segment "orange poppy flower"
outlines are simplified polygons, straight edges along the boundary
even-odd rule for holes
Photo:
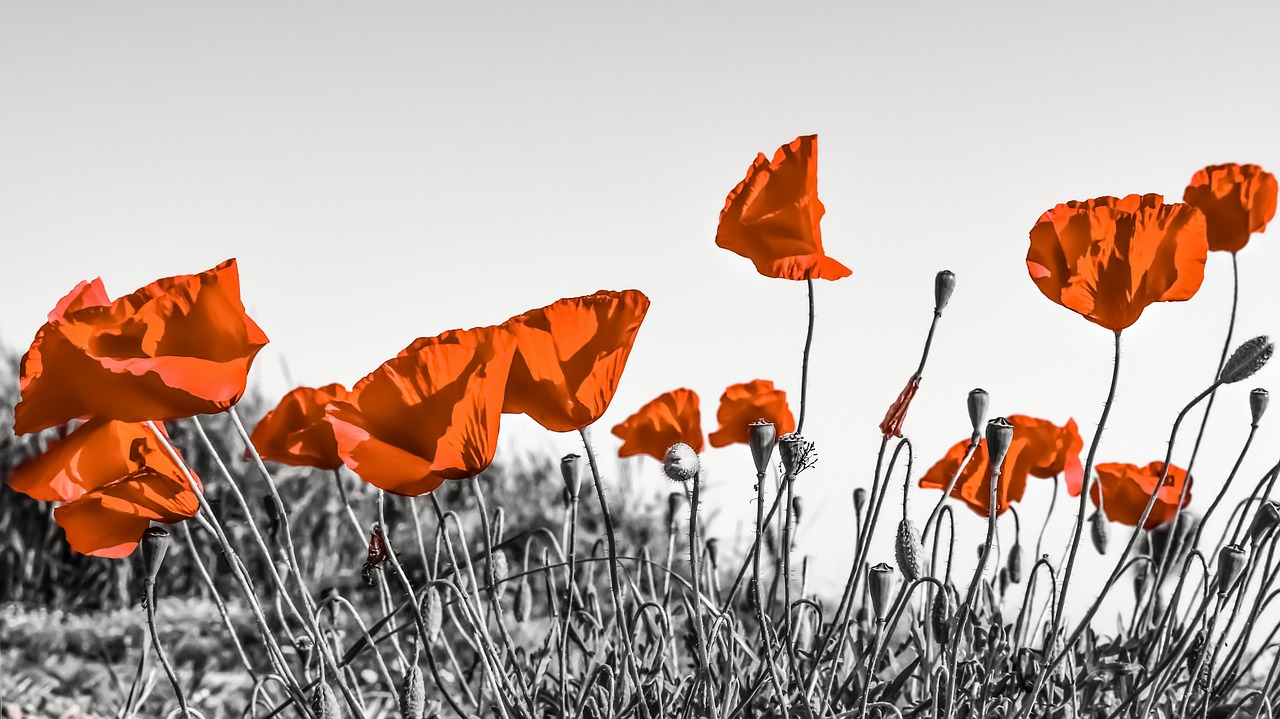
[[[677,443],[687,444],[697,453],[703,452],[703,438],[698,394],[689,389],[681,388],[663,394],[645,405],[623,422],[613,427],[612,433],[624,441],[618,453],[620,457],[646,454],[660,461],[664,459],[668,448]]]
[[[1165,205],[1160,195],[1151,194],[1121,198],[1107,197],[1063,203],[1044,213],[1030,232],[1030,246],[1026,261],[1030,276],[1046,297],[1097,324],[1117,332],[1131,326],[1150,303],[1187,300],[1193,296],[1202,284],[1208,249],[1205,218],[1197,209],[1185,204]]]
[[[1142,467],[1125,463],[1106,463],[1097,465],[1096,470],[1098,481],[1092,485],[1090,495],[1095,506],[1099,506],[1099,491],[1102,495],[1102,508],[1109,519],[1130,526],[1136,526],[1151,495],[1156,489],[1164,468],[1163,462],[1157,461]],[[1147,530],[1172,520],[1184,483],[1190,485],[1193,479],[1181,468],[1171,465],[1167,476],[1144,526]],[[1183,507],[1190,503],[1191,493],[1189,487]]]
[[[434,490],[447,480],[472,478],[488,467],[495,454],[504,392],[516,340],[502,328],[488,327],[453,331],[414,342],[418,350],[393,358],[356,384],[347,400],[330,402],[325,418],[332,426],[338,453],[345,464],[364,480],[384,490],[406,496],[417,496]]]
[[[721,396],[717,417],[720,427],[708,436],[712,447],[722,447],[735,443],[749,443],[749,425],[756,420],[763,419],[774,424],[776,438],[796,431],[796,423],[787,403],[785,391],[775,389],[772,381],[757,379],[750,382],[729,386]]]
[[[1006,418],[1013,425],[1014,438],[1026,438],[1030,444],[1026,454],[1029,461],[1028,473],[1032,476],[1049,479],[1062,475],[1071,496],[1079,496],[1083,481],[1083,468],[1080,457],[1083,442],[1074,419],[1069,419],[1065,425],[1060,427],[1050,421],[1023,415],[1011,415]]]
[[[990,508],[991,474],[985,439],[980,439],[978,447],[951,491],[951,496],[961,501],[982,517],[988,517]],[[1015,427],[1015,435],[1001,467],[1001,473],[997,490],[997,516],[1007,511],[1012,502],[1021,500],[1025,492],[1031,462],[1028,451],[1030,440],[1018,436]],[[965,440],[951,447],[943,458],[930,468],[918,483],[921,488],[945,490],[957,471],[968,449],[969,441]]]
[[[1252,233],[1265,231],[1266,225],[1274,217],[1277,207],[1277,178],[1255,165],[1230,163],[1206,167],[1196,172],[1184,193],[1184,202],[1197,208],[1206,216],[1209,250],[1236,253],[1246,245]]]
[[[565,299],[512,318],[502,325],[516,337],[516,349],[507,386],[503,412],[528,415],[546,429],[557,432],[577,431],[593,423],[605,412],[613,398],[637,333],[649,307],[649,299],[636,289],[621,292],[601,291],[589,296]]]
[[[238,270],[234,258],[206,272],[161,279],[110,303],[100,281],[82,282],[54,308],[23,359],[20,382],[21,400],[15,408],[14,432],[24,434],[61,424],[75,418],[96,417],[131,422],[172,419],[222,411],[234,405],[244,393],[249,369],[256,354],[269,340],[245,313],[240,298]]]
[[[334,383],[320,388],[298,387],[287,394],[274,409],[262,418],[254,429],[251,439],[261,458],[293,466],[307,466],[322,469],[336,469],[344,465],[338,454],[332,427],[325,419],[325,408],[330,402],[347,400],[351,394],[340,384]]]
[[[72,550],[82,554],[117,558],[131,555],[152,521],[171,524],[196,516],[199,500],[179,468],[145,425],[93,418],[63,439],[51,444],[46,452],[15,469],[9,482],[14,489],[38,500],[61,503],[54,511],[55,521],[63,528]]]
[[[817,135],[799,137],[794,141],[779,148],[771,163],[760,153],[749,169],[746,178],[730,192],[720,216],[715,244],[753,261],[759,273],[765,276],[793,280],[827,279],[836,280],[850,275],[851,271],[841,263],[825,255],[821,241],[820,220],[826,210],[817,195]]]

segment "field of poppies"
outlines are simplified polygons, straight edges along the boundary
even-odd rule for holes
[[[620,383],[651,302],[636,288],[566,298],[485,326],[418,337],[356,383],[295,388],[273,405],[247,391],[252,364],[269,337],[245,312],[235,258],[198,274],[170,276],[112,300],[102,279],[81,282],[54,306],[21,361],[8,368],[0,441],[0,658],[5,716],[492,717],[937,717],[1271,717],[1280,704],[1278,551],[1280,457],[1264,476],[1201,484],[1192,506],[1194,464],[1218,389],[1255,377],[1274,351],[1267,336],[1237,341],[1233,307],[1218,366],[1172,419],[1167,454],[1144,465],[1105,460],[1098,451],[1118,386],[1122,337],[1152,303],[1189,300],[1201,287],[1209,251],[1240,256],[1276,213],[1277,180],[1254,164],[1209,166],[1193,175],[1179,204],[1152,193],[1069,201],[1046,210],[1029,230],[1026,271],[1046,298],[1114,335],[1115,367],[1108,388],[1078,388],[1107,398],[1090,436],[1076,425],[1020,414],[989,417],[993,398],[977,387],[967,396],[971,431],[919,475],[905,427],[957,276],[936,274],[934,314],[918,363],[877,429],[880,449],[850,481],[847,581],[833,597],[812,592],[792,538],[803,510],[793,485],[818,457],[805,431],[816,280],[842,281],[852,273],[822,246],[816,136],[802,136],[753,162],[721,210],[715,244],[750,261],[762,276],[803,283],[809,299],[808,336],[797,352],[798,398],[763,378],[726,387],[709,448],[747,444],[753,461],[754,531],[744,546],[722,546],[702,530],[702,434],[698,394],[679,387],[652,400],[614,428],[622,456],[651,455],[673,483],[669,497],[653,497],[612,475],[615,462],[595,451],[592,434]],[[549,432],[578,434],[582,452],[558,458],[495,458],[503,415],[524,414]],[[986,532],[973,573],[951,570],[956,553],[974,550],[956,539],[955,512],[985,517]],[[1052,483],[1055,502],[1039,528],[1017,513],[1030,477]],[[1261,387],[1248,394],[1253,423],[1234,466],[1239,470],[1269,403]],[[1128,612],[1114,625],[1097,620],[1105,599],[1126,594]],[[1100,596],[1084,595],[1072,581],[1084,572],[1106,576]],[[1065,547],[1041,543],[1050,522],[1071,527]],[[908,499],[933,508],[921,526],[906,513]],[[892,555],[877,555],[876,530],[894,535]],[[1250,488],[1244,502],[1223,501],[1236,482]],[[1228,516],[1223,533],[1202,532],[1212,515]]]

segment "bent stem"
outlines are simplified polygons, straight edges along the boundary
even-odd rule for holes
[[[148,578],[144,582],[144,603],[148,627],[157,656],[166,674],[175,694],[180,710],[180,714],[183,718],[192,716],[178,678],[161,643],[155,619],[155,606],[156,600],[154,580]]]

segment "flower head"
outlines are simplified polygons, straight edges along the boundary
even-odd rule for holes
[[[759,273],[765,276],[793,280],[827,279],[835,280],[851,275],[850,269],[824,254],[821,238],[820,220],[826,210],[817,195],[817,135],[799,137],[794,141],[779,148],[771,162],[761,153],[749,169],[746,178],[730,192],[720,216],[715,244],[753,261]]]
[[[1014,427],[1014,436],[1028,439],[1027,457],[1029,462],[1028,472],[1032,476],[1049,480],[1063,474],[1070,496],[1080,496],[1083,480],[1083,468],[1080,457],[1083,442],[1074,419],[1069,419],[1065,425],[1059,426],[1048,420],[1022,415],[1010,415],[1007,419]]]
[[[1117,332],[1132,325],[1147,306],[1155,302],[1190,300],[1202,284],[1208,248],[1205,218],[1197,209],[1185,204],[1164,204],[1161,195],[1149,194],[1121,198],[1107,197],[1063,203],[1044,213],[1030,232],[1030,246],[1026,261],[1030,276],[1046,297],[1097,324]]]
[[[757,379],[750,382],[730,385],[721,396],[717,417],[720,427],[708,436],[712,447],[722,447],[735,443],[749,443],[750,425],[757,420],[762,419],[773,423],[777,438],[795,431],[795,420],[787,404],[785,391],[776,389],[771,381]]]
[[[1274,217],[1277,207],[1277,182],[1275,176],[1256,165],[1228,163],[1204,168],[1196,172],[1184,193],[1184,202],[1199,209],[1206,217],[1208,246],[1211,251],[1237,252],[1245,246],[1253,233],[1265,231],[1266,225]]]
[[[698,395],[690,389],[681,388],[663,394],[645,405],[623,422],[613,427],[612,433],[624,441],[618,453],[620,457],[645,454],[661,461],[667,453],[669,447],[677,443],[683,443],[691,447],[694,452],[701,452],[704,446]]]
[[[251,438],[260,455],[265,459],[293,466],[306,466],[324,469],[336,469],[344,465],[338,453],[332,425],[325,421],[325,408],[330,402],[347,400],[351,394],[341,385],[335,383],[319,388],[299,387],[286,394],[275,408],[262,418],[255,427]]]
[[[1156,461],[1144,466],[1122,463],[1105,463],[1095,466],[1098,481],[1091,486],[1090,496],[1095,506],[1099,506],[1099,492],[1102,498],[1101,507],[1110,520],[1129,526],[1136,526],[1152,493],[1156,492],[1164,466],[1163,462]],[[1193,479],[1181,468],[1171,465],[1163,484],[1159,486],[1157,499],[1143,527],[1149,530],[1172,520],[1184,485],[1190,485]],[[1183,506],[1190,503],[1191,495],[1189,486]]]
[[[204,273],[164,278],[111,302],[99,280],[81,283],[55,306],[23,359],[20,383],[22,399],[15,408],[15,433],[26,434],[79,418],[96,417],[131,422],[172,419],[222,411],[236,403],[245,391],[248,371],[256,354],[269,340],[245,312],[240,297],[238,268],[233,258]]]

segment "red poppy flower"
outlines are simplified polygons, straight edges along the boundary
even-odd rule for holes
[[[1029,274],[1046,297],[1097,324],[1117,332],[1132,325],[1150,303],[1187,300],[1193,296],[1202,284],[1208,249],[1205,218],[1196,208],[1182,204],[1165,205],[1160,195],[1131,195],[1122,199],[1108,197],[1064,203],[1044,213],[1030,232],[1030,246],[1026,260]]]
[[[1236,253],[1246,245],[1252,233],[1265,231],[1266,225],[1274,217],[1277,207],[1277,178],[1255,165],[1230,163],[1207,167],[1197,172],[1184,192],[1184,202],[1199,209],[1206,216],[1209,250]]]
[[[951,496],[963,502],[980,516],[988,517],[990,508],[991,474],[985,439],[980,439],[978,447],[951,491]],[[1003,514],[1013,502],[1021,500],[1024,495],[1030,468],[1032,463],[1027,450],[1031,443],[1027,438],[1019,437],[1015,428],[1015,435],[1001,467],[1001,473],[997,489],[997,515]],[[919,482],[920,488],[945,490],[957,472],[969,446],[969,441],[965,440],[951,447],[943,458],[929,469]]]
[[[1099,506],[1099,491],[1102,495],[1102,508],[1109,519],[1130,526],[1136,526],[1151,495],[1156,489],[1164,468],[1163,462],[1155,461],[1143,467],[1125,463],[1106,463],[1097,465],[1096,470],[1098,481],[1092,485],[1090,494],[1095,506]],[[1190,485],[1193,479],[1181,468],[1172,464],[1143,528],[1150,529],[1172,520],[1184,483]],[[1183,507],[1190,503],[1191,492],[1189,486]]]
[[[132,553],[152,521],[171,524],[196,516],[199,501],[184,475],[146,425],[94,418],[13,472],[10,482],[12,488],[37,500],[61,503],[54,511],[55,521],[64,529],[69,545],[78,553],[104,557],[122,558]]]
[[[826,279],[835,280],[851,275],[851,270],[824,254],[819,223],[826,209],[817,197],[817,135],[799,137],[791,143],[778,148],[771,163],[760,153],[749,169],[746,178],[730,192],[720,216],[715,244],[753,261],[758,271],[764,276],[794,280]]]
[[[593,423],[605,412],[613,398],[637,333],[649,306],[649,299],[636,289],[621,292],[601,291],[589,296],[561,300],[510,319],[503,325],[516,337],[516,350],[507,387],[503,413],[526,414],[547,429],[557,432],[577,431]]]
[[[332,427],[325,419],[325,408],[330,402],[347,400],[351,394],[341,385],[334,383],[320,388],[298,387],[287,394],[276,407],[259,421],[252,434],[252,442],[262,458],[288,465],[315,467],[321,469],[336,469],[344,465],[338,454]]]
[[[239,277],[234,258],[204,273],[162,279],[109,303],[100,281],[82,282],[56,306],[23,359],[20,383],[22,399],[15,409],[14,432],[24,434],[61,424],[74,418],[97,417],[130,422],[173,419],[224,410],[236,403],[245,391],[247,374],[255,355],[269,340],[245,313],[239,294]]]
[[[749,443],[749,425],[756,420],[763,419],[774,424],[776,437],[781,437],[796,430],[795,420],[787,404],[785,391],[776,389],[771,381],[759,379],[729,386],[721,396],[717,417],[720,427],[708,436],[712,447],[722,447],[735,443]]]
[[[1083,468],[1080,458],[1083,442],[1074,419],[1069,419],[1065,426],[1060,427],[1050,421],[1023,415],[1010,415],[1007,419],[1013,426],[1014,437],[1028,439],[1027,459],[1030,463],[1028,470],[1031,476],[1051,479],[1062,474],[1071,496],[1079,496],[1083,480]]]
[[[629,418],[612,429],[613,434],[624,441],[618,453],[620,457],[646,454],[660,461],[664,459],[667,449],[677,443],[687,444],[696,452],[703,452],[703,438],[698,394],[689,389],[681,388],[663,394],[645,405]]]
[[[434,490],[447,480],[472,478],[488,467],[495,454],[503,396],[516,340],[509,332],[495,326],[453,331],[414,342],[418,350],[389,360],[354,386],[348,400],[329,403],[325,418],[332,426],[339,457],[362,479],[384,490],[406,496],[417,496]]]

